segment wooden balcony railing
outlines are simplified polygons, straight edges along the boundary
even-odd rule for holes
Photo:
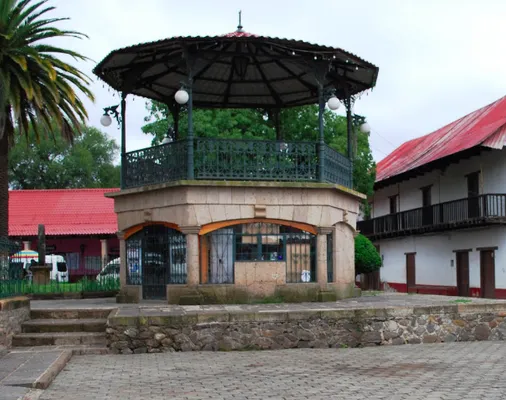
[[[460,199],[396,213],[358,222],[357,227],[360,232],[371,239],[376,239],[384,237],[392,237],[417,233],[426,232],[498,222],[506,222],[506,194],[485,194],[479,196]]]

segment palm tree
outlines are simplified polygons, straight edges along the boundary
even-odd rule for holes
[[[27,137],[31,125],[38,140],[41,131],[51,132],[51,124],[55,123],[63,137],[71,141],[75,134],[79,134],[87,117],[87,113],[83,104],[75,92],[79,91],[93,101],[94,97],[88,88],[89,78],[73,66],[61,60],[59,56],[70,56],[79,61],[86,61],[87,58],[71,50],[50,45],[51,39],[69,37],[82,38],[87,36],[79,32],[57,29],[54,24],[67,18],[46,18],[46,14],[56,8],[45,6],[48,0],[0,0],[0,238],[8,238],[8,162],[9,146],[13,141],[13,135],[18,132]]]

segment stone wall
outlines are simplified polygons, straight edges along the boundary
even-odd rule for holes
[[[9,298],[0,300],[0,347],[10,347],[12,342],[12,336],[17,333],[21,332],[21,324],[30,318],[30,300],[25,297],[16,297],[14,298]]]
[[[462,305],[393,309],[372,309],[284,312],[242,313],[229,312],[209,314],[140,316],[132,317],[111,317],[108,322],[107,332],[108,344],[113,352],[126,354],[135,353],[171,351],[280,349],[297,348],[330,348],[351,347],[482,340],[506,340],[506,304],[469,304]]]

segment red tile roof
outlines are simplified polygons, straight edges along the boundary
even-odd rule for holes
[[[45,224],[46,235],[82,235],[113,234],[117,233],[117,219],[114,209],[114,199],[104,197],[104,193],[118,191],[119,189],[58,189],[54,190],[15,190],[9,191],[9,236],[33,236],[38,234],[38,224]]]
[[[427,135],[406,142],[400,146],[377,164],[376,182],[380,182],[422,166],[431,162],[477,146],[482,146],[501,150],[506,143],[506,96],[459,119]]]

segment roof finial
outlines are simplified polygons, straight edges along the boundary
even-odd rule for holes
[[[242,12],[240,9],[239,14],[239,25],[237,27],[237,32],[243,32],[243,27],[241,23],[241,16]]]

